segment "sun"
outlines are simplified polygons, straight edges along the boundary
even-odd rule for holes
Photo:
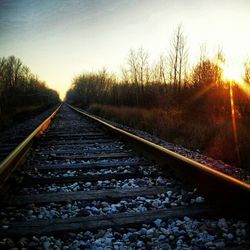
[[[226,81],[234,81],[239,84],[243,82],[244,69],[243,65],[239,65],[226,63],[222,65],[221,65],[223,72],[223,79]]]
[[[250,98],[250,85],[245,82],[244,79],[244,71],[245,73],[244,65],[228,64],[221,64],[220,67],[222,68],[223,72],[222,71],[222,76],[226,84],[228,84],[229,83],[231,87],[231,83],[233,82],[233,84],[237,84],[241,90],[243,90],[248,97]]]

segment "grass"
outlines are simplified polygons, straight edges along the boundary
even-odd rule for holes
[[[190,111],[185,111],[176,109],[166,110],[155,108],[149,109],[130,107],[93,104],[89,108],[90,112],[97,115],[131,127],[137,129],[142,130],[159,137],[169,142],[181,145],[187,148],[194,150],[198,149],[206,155],[223,161],[230,164],[237,165],[241,164],[242,167],[249,169],[250,161],[249,151],[250,149],[250,122],[247,120],[238,120],[238,126],[241,157],[241,163],[238,161],[235,149],[235,145],[232,131],[232,127],[230,117],[226,118],[221,115],[195,115]]]
[[[46,109],[48,106],[47,107],[39,105],[30,105],[28,106],[24,106],[20,107],[10,108],[8,112],[1,115],[0,116],[0,131],[8,128],[14,125],[19,122],[23,121],[30,118],[35,115],[38,114]]]

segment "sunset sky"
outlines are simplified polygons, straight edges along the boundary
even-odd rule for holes
[[[121,65],[124,64],[130,48],[136,49],[141,46],[149,52],[151,61],[155,62],[161,53],[168,54],[170,41],[174,30],[181,23],[188,41],[190,64],[197,61],[200,49],[200,45],[206,43],[208,52],[211,56],[221,45],[229,65],[237,71],[246,59],[250,57],[250,0],[209,0],[123,0],[73,0],[69,1],[61,0],[20,0],[6,1],[0,0],[0,57],[14,55],[22,60],[25,65],[29,66],[32,72],[36,74],[51,87],[59,91],[62,98],[69,87],[74,76],[84,71],[92,71],[105,67],[112,71],[119,73]]]

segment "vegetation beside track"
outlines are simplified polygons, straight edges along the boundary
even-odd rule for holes
[[[133,127],[140,128],[163,137],[168,141],[172,141],[188,147],[201,149],[205,153],[219,159],[232,163],[236,163],[240,166],[245,168],[250,165],[249,151],[250,147],[250,105],[249,101],[250,93],[250,61],[246,60],[244,64],[244,71],[238,80],[227,73],[226,57],[220,48],[213,57],[209,57],[205,47],[201,47],[199,61],[190,67],[187,39],[180,24],[174,33],[170,43],[170,48],[167,55],[162,54],[156,62],[150,61],[148,53],[142,48],[130,51],[120,75],[109,74],[105,69],[96,73],[84,73],[76,77],[66,95],[66,101],[74,105],[79,104],[83,108],[95,104],[99,105],[90,108],[99,114],[103,112],[109,117],[113,117]]]
[[[10,109],[10,112],[7,114],[2,114],[0,118],[0,131],[4,131],[4,130],[16,125],[17,124],[26,120],[32,118],[37,115],[54,106],[55,105],[52,104],[44,106],[46,105],[41,106],[37,105],[31,106],[25,106],[18,108]]]
[[[231,123],[230,119],[224,120],[220,123],[216,122],[220,117],[216,116],[211,116],[209,120],[205,117],[199,116],[194,117],[190,114],[175,110],[166,110],[154,108],[150,109],[122,106],[118,107],[109,105],[92,104],[89,108],[89,112],[94,114],[131,127],[137,129],[147,132],[173,143],[178,144],[193,150],[199,149],[204,154],[231,164],[237,165],[238,163],[235,156],[234,147],[234,141],[232,133]],[[248,155],[250,142],[250,128],[247,121],[241,121],[238,125],[239,132],[238,136],[241,143],[241,161],[247,169],[250,164],[250,159]]]
[[[190,68],[188,61],[188,49],[185,36],[180,25],[176,31],[171,41],[171,46],[168,56],[161,56],[157,62],[150,62],[148,53],[142,48],[130,51],[120,75],[109,74],[105,69],[96,73],[84,73],[77,76],[73,81],[71,87],[66,94],[66,101],[71,104],[86,109],[90,107],[90,111],[103,117],[116,120],[129,126],[149,132],[171,142],[193,149],[199,149],[205,154],[243,168],[249,168],[250,164],[250,127],[249,123],[250,117],[250,60],[245,61],[244,72],[239,80],[228,78],[226,68],[226,59],[220,48],[214,57],[208,57],[205,48],[201,48],[200,60]]]
[[[14,124],[15,122],[26,119],[54,105],[59,102],[59,96],[57,92],[47,87],[46,83],[38,79],[38,77],[32,73],[29,68],[22,63],[21,60],[13,56],[6,58],[0,58],[0,124],[0,130],[8,127]]]
[[[250,81],[247,76],[250,69],[250,64],[246,68],[246,75],[244,83],[231,82],[223,79],[223,70],[220,66],[220,62],[215,62],[211,59],[203,59],[194,67],[188,78],[184,79],[178,85],[169,78],[169,82],[162,81],[160,77],[156,79],[152,77],[157,73],[153,71],[152,75],[148,75],[147,71],[142,71],[139,75],[140,67],[133,73],[133,67],[128,63],[128,72],[131,72],[127,79],[119,81],[115,77],[104,70],[97,73],[84,73],[75,78],[70,89],[67,93],[66,98],[67,102],[85,109],[89,108],[89,111],[100,116],[118,121],[134,128],[143,130],[160,137],[168,141],[193,149],[198,149],[203,153],[216,159],[220,159],[228,163],[249,169],[250,163],[250,157],[248,153],[250,149],[250,128],[249,124],[250,116],[250,109],[248,91]],[[130,62],[132,59],[139,60],[130,55]],[[138,81],[140,75],[142,75],[141,81]]]

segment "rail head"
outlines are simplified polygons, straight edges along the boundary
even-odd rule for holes
[[[189,172],[187,171],[192,171],[196,173],[200,173],[200,175],[195,175],[196,177],[203,176],[207,176],[210,181],[214,181],[218,182],[224,186],[228,188],[228,192],[231,192],[233,190],[237,190],[244,193],[249,197],[250,193],[250,184],[235,178],[212,168],[203,164],[172,151],[140,137],[123,130],[115,126],[110,124],[107,122],[93,116],[71,105],[67,104],[70,108],[95,121],[107,128],[119,134],[124,136],[130,140],[134,142],[138,142],[139,144],[148,148],[162,156],[167,158],[171,158],[173,162],[174,161],[179,162],[179,165],[183,165],[181,171]],[[214,183],[208,183],[211,188]],[[194,180],[197,182],[201,182],[203,180]]]
[[[4,184],[14,171],[20,163],[23,157],[26,153],[31,145],[34,138],[40,136],[43,132],[49,125],[52,119],[56,114],[60,108],[62,104],[60,104],[53,112],[53,113],[48,117],[32,132],[10,153],[0,164],[0,191]]]

